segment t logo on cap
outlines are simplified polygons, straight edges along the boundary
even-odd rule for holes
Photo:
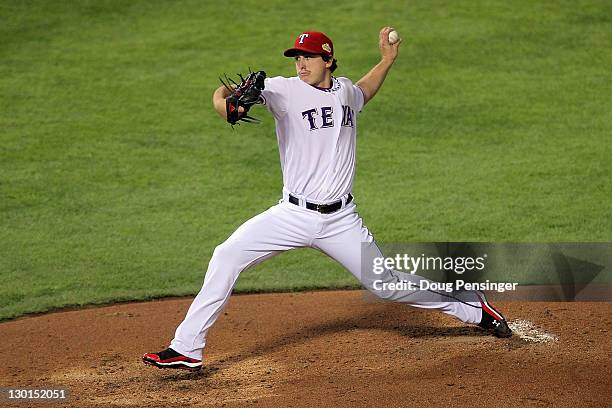
[[[307,53],[316,55],[320,55],[328,57],[332,57],[334,53],[333,44],[330,38],[321,32],[311,31],[307,31],[298,35],[295,40],[293,47],[286,50],[283,54],[287,57],[293,57],[300,53]]]

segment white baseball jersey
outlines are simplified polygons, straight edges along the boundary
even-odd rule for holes
[[[265,80],[265,88],[262,93],[262,102],[275,118],[281,165],[285,190],[308,201],[322,203],[336,201],[351,192],[355,170],[355,156],[357,121],[357,113],[361,111],[364,104],[364,96],[362,90],[348,79],[332,77],[332,86],[328,89],[319,88],[308,84],[297,77],[288,78],[274,77]]]

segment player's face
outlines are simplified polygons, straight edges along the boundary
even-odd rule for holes
[[[302,54],[295,56],[296,72],[301,80],[311,85],[322,87],[326,85],[327,73],[327,69],[331,67],[332,61],[325,62],[320,55],[306,54]]]

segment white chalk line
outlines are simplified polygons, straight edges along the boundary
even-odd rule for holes
[[[514,320],[507,323],[515,335],[517,335],[522,339],[527,342],[536,343],[545,343],[558,341],[558,337],[553,334],[547,333],[537,328],[533,322],[526,320]]]

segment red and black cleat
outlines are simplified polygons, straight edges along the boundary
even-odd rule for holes
[[[152,365],[160,368],[165,368],[180,369],[192,371],[197,371],[201,369],[203,361],[187,357],[168,347],[167,349],[156,353],[148,353],[143,356],[143,362],[148,365]]]
[[[481,322],[477,325],[488,331],[497,337],[502,338],[512,337],[512,331],[508,325],[504,317],[487,302],[485,295],[481,292],[477,292],[477,295],[480,301],[482,309],[482,315]]]

